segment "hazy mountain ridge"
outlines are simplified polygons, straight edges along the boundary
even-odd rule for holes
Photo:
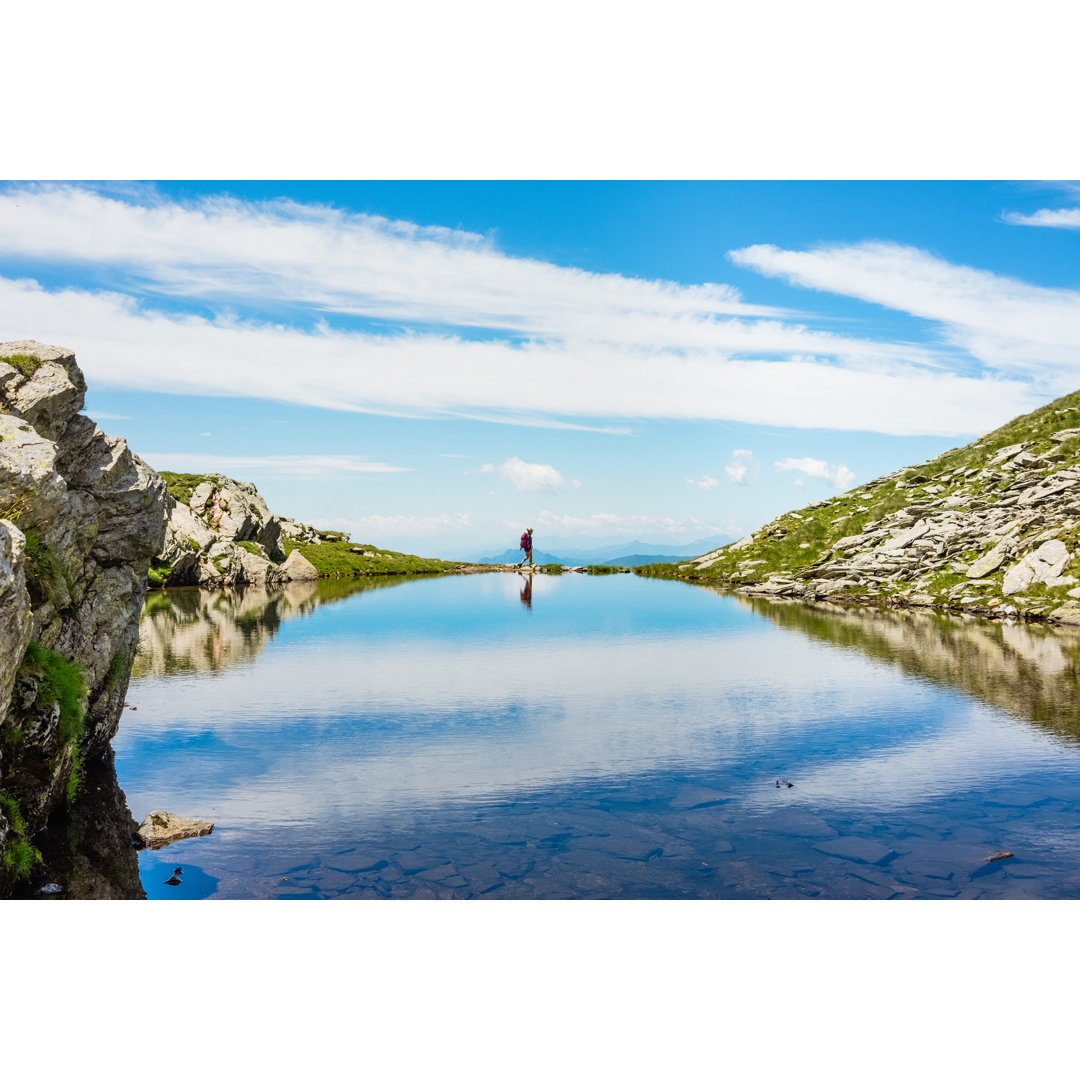
[[[533,562],[541,564],[555,562],[564,565],[642,565],[648,562],[687,558],[709,548],[715,548],[719,543],[731,541],[731,537],[719,535],[680,545],[663,545],[632,541],[590,549],[573,548],[557,543],[550,545],[558,551],[558,555],[534,549]],[[486,565],[520,561],[523,554],[521,550],[508,549],[504,552],[480,557],[476,562]],[[628,562],[639,557],[642,561]]]

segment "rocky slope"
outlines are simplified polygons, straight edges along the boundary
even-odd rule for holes
[[[940,608],[993,616],[1038,618],[1080,625],[1080,393],[1074,393],[1013,421],[971,443],[918,466],[899,470],[839,496],[786,514],[738,541],[675,567],[648,567],[647,575],[720,583],[754,595]]]
[[[0,344],[0,897],[32,872],[40,856],[31,840],[55,812],[75,802],[85,766],[105,759],[121,712],[138,639],[138,624],[150,558],[161,550],[164,534],[165,483],[117,437],[106,435],[81,410],[87,385],[71,351],[27,340]]]
[[[217,474],[178,474],[164,471],[160,474],[167,484],[165,541],[150,567],[150,587],[192,585],[215,589],[237,585],[270,586],[289,581],[311,581],[321,577],[360,577],[402,574],[453,572],[458,564],[379,549],[368,544],[353,544],[346,533],[323,530],[274,515],[253,485]]]
[[[316,529],[273,515],[254,485],[215,474],[201,475],[162,472],[167,488],[164,544],[154,559],[150,574],[152,585],[198,585],[211,588],[241,584],[264,585],[287,581],[314,580],[319,572],[295,549],[287,558],[281,542],[320,544],[320,536]]]

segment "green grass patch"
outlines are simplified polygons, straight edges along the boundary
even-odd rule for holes
[[[60,713],[58,726],[59,734],[65,743],[77,741],[83,733],[87,692],[83,669],[60,654],[47,649],[36,642],[30,642],[19,670],[37,677],[38,686],[35,704],[42,707],[59,703]]]
[[[17,802],[14,797],[4,792],[0,792],[0,808],[13,832],[20,834],[25,833],[26,826]]]
[[[544,572],[551,574],[562,574],[565,570],[564,566],[559,563],[542,564],[540,567]]]
[[[26,824],[15,799],[7,793],[0,792],[0,807],[10,827],[9,838],[3,846],[2,861],[4,866],[16,880],[28,878],[34,866],[42,861],[41,853],[25,838]]]
[[[208,474],[194,474],[159,471],[158,475],[165,481],[168,493],[178,502],[189,503],[192,494],[197,487],[204,482],[213,481],[214,477]]]
[[[25,568],[27,588],[34,607],[59,595],[62,589],[65,596],[68,590],[66,573],[60,561],[34,529],[26,529],[25,534]]]
[[[586,565],[586,572],[591,575],[602,575],[623,573],[623,568],[597,564]]]
[[[329,541],[318,544],[299,544],[286,539],[283,544],[286,555],[297,549],[314,567],[322,577],[344,577],[415,573],[424,574],[448,572],[456,568],[459,564],[442,560],[425,558],[376,548],[370,545],[353,544],[346,540]],[[349,549],[360,546],[375,555],[358,555]]]
[[[27,496],[23,495],[6,504],[0,504],[0,519],[5,519],[16,525],[20,519],[22,514],[29,509],[29,500]]]
[[[3,856],[3,864],[13,875],[16,880],[24,880],[29,878],[33,868],[37,864],[42,862],[42,854],[24,837],[20,837],[5,846]]]
[[[161,562],[154,559],[148,569],[148,588],[155,589],[163,588],[168,585],[173,569],[168,563]]]
[[[260,545],[252,541],[241,540],[236,542],[238,545],[251,554],[264,559],[268,558],[267,554]]]
[[[0,357],[0,363],[6,363],[13,367],[21,374],[27,377],[32,376],[46,361],[29,354],[15,354],[10,356]]]
[[[688,575],[688,571],[679,570],[679,564],[673,563],[651,563],[631,568],[633,573],[640,576],[673,579],[685,579]]]

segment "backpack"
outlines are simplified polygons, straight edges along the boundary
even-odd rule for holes
[[[531,548],[531,539],[527,531],[521,535],[519,546],[520,548],[527,551]]]

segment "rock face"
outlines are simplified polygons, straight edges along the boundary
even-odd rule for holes
[[[165,483],[129,450],[123,439],[103,434],[88,417],[81,415],[86,385],[72,352],[30,340],[0,344],[0,849],[0,897],[35,863],[32,839],[56,808],[74,797],[84,764],[105,754],[118,722],[138,640],[138,618],[144,600],[147,566],[163,544]]]
[[[282,544],[283,538],[299,543],[321,543],[316,529],[274,516],[254,485],[212,473],[202,477],[164,473],[166,480],[177,480],[166,500],[165,541],[155,560],[153,577],[159,585],[197,585],[210,588],[238,585],[264,585],[293,580],[308,580],[303,575],[312,565],[303,558],[286,560]],[[302,576],[293,575],[297,567]]]
[[[667,571],[654,567],[648,573],[724,584],[751,595],[950,609],[998,616],[1035,618],[1074,624],[1080,620],[1080,568],[1080,393],[1073,393],[928,463],[897,471],[837,497],[784,515],[739,541]]]

